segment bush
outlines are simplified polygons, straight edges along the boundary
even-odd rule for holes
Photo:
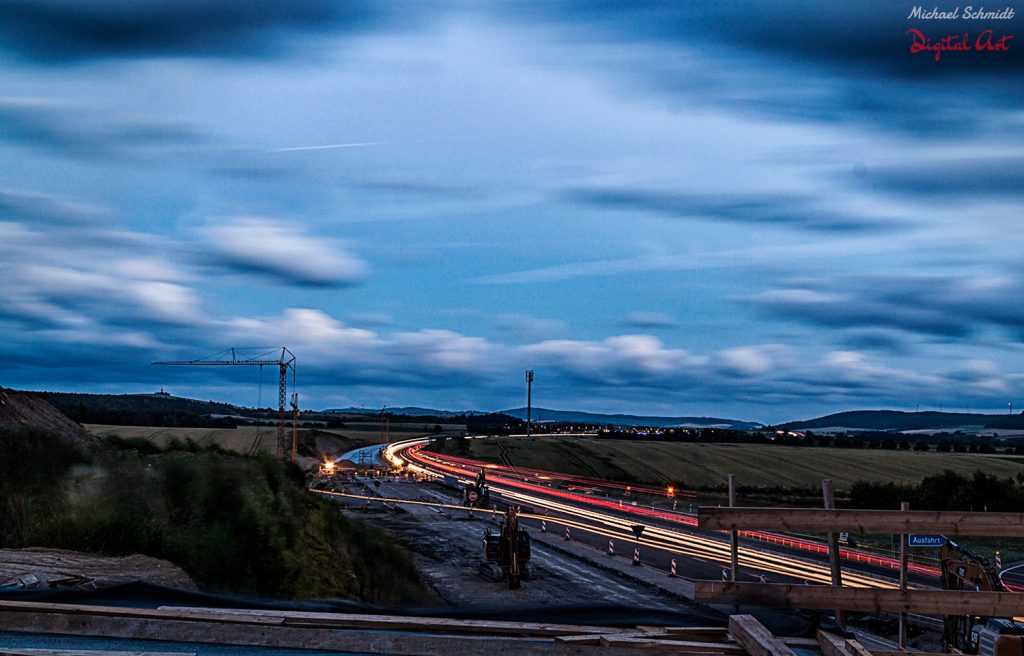
[[[1003,511],[1024,512],[1024,494],[1018,482],[1010,478],[1001,479],[978,470],[970,478],[948,470],[942,473],[926,477],[920,484],[907,486],[899,484],[858,481],[851,487],[850,506],[857,508],[880,509],[892,509],[898,507],[899,501],[908,501],[913,509],[924,510]]]
[[[306,492],[302,469],[266,454],[251,459],[185,442],[158,453],[135,440],[113,440],[111,445],[91,457],[43,434],[0,434],[0,546],[65,548],[111,555],[145,554],[178,563],[203,589],[288,598],[336,596],[383,604],[416,602],[426,590],[409,557],[377,531],[343,518],[334,504]]]

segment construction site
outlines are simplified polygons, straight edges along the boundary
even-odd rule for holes
[[[621,495],[631,503],[601,501],[594,486],[612,484],[576,478],[559,491],[527,481],[550,481],[554,473],[499,467],[425,451],[426,438],[393,439],[382,422],[380,443],[322,459],[309,479],[312,493],[335,504],[335,510],[378,528],[411,552],[433,596],[421,607],[380,609],[341,601],[284,602],[201,593],[185,573],[167,562],[139,557],[106,559],[53,550],[8,550],[0,554],[0,653],[40,656],[195,653],[283,653],[279,650],[338,653],[427,655],[564,654],[706,654],[710,656],[893,656],[898,653],[950,653],[1019,656],[1024,642],[1024,598],[1003,583],[1001,566],[954,541],[975,536],[1024,537],[1024,515],[1016,513],[911,511],[907,504],[894,511],[835,509],[830,479],[822,481],[823,509],[738,507],[730,475],[729,504],[676,511],[675,496],[686,492],[669,488],[671,512],[636,504],[650,490],[627,485]],[[275,456],[295,464],[299,395],[286,393],[295,383],[296,357],[284,347],[260,357],[240,357],[234,348],[209,359],[153,362],[163,366],[250,366],[274,368],[279,380]],[[32,395],[2,392],[3,417],[9,424],[54,429],[87,447],[98,440]],[[799,576],[760,562],[753,540],[760,536],[822,535],[821,563],[781,550],[774,557],[802,569]],[[899,559],[866,579],[847,534],[892,535],[899,545]],[[718,545],[714,556],[694,557],[664,541],[679,521],[691,526],[683,534]],[[911,565],[909,551],[925,543],[938,550],[938,569]],[[611,533],[583,519],[619,525]]]

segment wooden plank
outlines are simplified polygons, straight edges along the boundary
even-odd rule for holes
[[[595,635],[557,636],[553,638],[557,642],[573,644],[601,645],[605,639],[635,638],[654,639],[670,639],[669,634],[659,631],[643,630],[631,631],[633,632]]]
[[[105,615],[102,607],[81,607],[79,612],[38,612],[26,610],[0,610],[0,631],[33,632],[66,635],[138,639],[296,649],[302,649],[371,654],[393,654],[397,656],[433,656],[440,653],[446,656],[517,656],[527,653],[539,656],[593,656],[595,647],[558,643],[550,638],[525,638],[473,635],[441,635],[398,631],[330,630],[190,619],[182,620],[159,616]],[[635,649],[609,648],[602,651],[602,656],[635,656]]]
[[[727,628],[723,627],[665,627],[664,631],[670,635],[683,639],[712,642],[725,641],[729,640]]]
[[[729,619],[729,632],[751,656],[796,656],[794,652],[777,638],[752,615],[732,615]]]
[[[884,534],[906,534],[919,533],[968,536],[1024,537],[1024,513],[996,512],[926,511],[896,511],[874,510],[799,508],[699,507],[698,512],[698,526],[703,529],[724,530],[772,530],[776,531],[845,532]]]
[[[306,628],[359,629],[459,633],[519,636],[548,636],[590,634],[599,635],[630,631],[634,629],[576,625],[423,617],[308,612],[294,611],[235,609],[203,609],[164,606],[157,610],[174,614],[182,610],[192,616],[202,613],[204,617],[269,617],[276,618],[287,627]]]
[[[734,582],[739,579],[739,575],[738,552],[739,548],[738,537],[738,531],[732,530],[730,533],[730,571],[729,580]],[[728,474],[728,503],[729,507],[736,507],[736,502],[735,478],[734,474]]]
[[[271,625],[282,625],[285,619],[268,614],[260,615],[240,615],[232,617],[212,617],[207,609],[181,608],[170,614],[157,609],[119,607],[87,606],[53,603],[9,601],[0,600],[0,612],[9,611],[29,611],[38,613],[81,614],[94,614],[99,609],[105,616],[135,618],[155,618],[166,617],[185,620],[231,622],[246,624]]]
[[[851,656],[847,651],[846,641],[843,637],[823,631],[818,630],[816,641],[821,651],[823,656]]]
[[[892,612],[907,612],[931,615],[973,615],[1002,617],[1024,615],[1024,595],[1010,592],[994,592],[884,589],[780,584],[736,583],[708,580],[695,582],[695,601],[699,603],[746,604],[763,606],[828,610],[839,606],[846,610],[871,613]]]
[[[620,647],[650,650],[663,650],[670,653],[705,654],[716,656],[728,655],[733,656],[743,656],[744,652],[743,648],[736,644],[720,643],[710,643],[662,639],[655,637],[635,637],[601,636],[600,643],[602,647]]]
[[[900,569],[899,586],[902,591],[907,589],[907,584],[909,561],[908,535],[899,535],[899,551]],[[900,613],[898,621],[897,643],[900,649],[906,649],[908,642],[908,619],[906,613]],[[909,502],[903,501],[900,508],[901,512],[905,512],[909,511]]]
[[[820,648],[819,641],[813,638],[785,637],[778,638],[787,646],[791,648],[816,649]]]
[[[604,636],[600,635],[574,635],[572,636],[556,636],[553,640],[557,643],[571,644],[576,645],[598,646],[602,645],[601,641]]]
[[[831,580],[832,586],[842,586],[842,575],[839,544],[839,533],[834,531],[828,534],[828,546]],[[822,479],[822,489],[825,509],[830,510],[834,509],[834,496],[831,479]],[[842,609],[836,608],[835,613],[835,618],[838,625],[844,629],[846,625],[846,618]]]
[[[851,638],[846,640],[846,646],[848,651],[854,656],[872,656],[870,651],[855,639]]]
[[[5,656],[198,656],[193,652],[164,652],[142,651],[119,651],[97,650],[75,650],[28,648],[0,648],[0,655]]]

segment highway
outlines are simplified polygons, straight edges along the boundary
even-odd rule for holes
[[[521,517],[532,530],[564,535],[567,528],[571,540],[584,542],[607,552],[610,540],[616,557],[634,559],[634,548],[639,548],[641,564],[668,572],[673,558],[680,578],[715,579],[727,577],[730,558],[728,534],[696,529],[696,518],[685,513],[633,504],[638,495],[686,494],[616,484],[518,468],[480,463],[464,458],[437,455],[424,450],[426,439],[395,442],[382,451],[385,458],[397,465],[405,465],[412,471],[457,485],[472,480],[483,467],[494,504],[521,506]],[[825,546],[809,540],[758,532],[743,532],[739,550],[740,580],[785,583],[830,584],[831,578]],[[843,583],[847,586],[889,588],[897,587],[898,571],[894,560],[844,548]],[[911,587],[937,587],[937,571],[916,565],[911,571]],[[644,526],[638,544],[632,526]]]

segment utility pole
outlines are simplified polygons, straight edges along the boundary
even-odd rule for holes
[[[297,423],[299,414],[298,399],[298,393],[296,392],[292,394],[291,404],[292,412],[292,429],[291,452],[291,462],[296,464],[297,456]]]
[[[527,435],[528,439],[532,439],[532,383],[534,380],[534,370],[526,370],[526,380],[528,387],[527,423]]]

